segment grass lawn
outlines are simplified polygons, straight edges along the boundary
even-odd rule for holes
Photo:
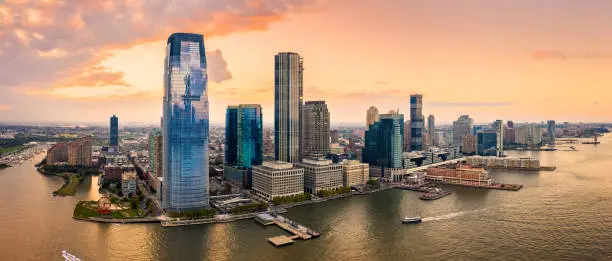
[[[0,155],[4,155],[15,152],[22,150],[26,148],[26,146],[22,145],[18,145],[20,146],[13,146],[4,148],[0,148]]]
[[[97,202],[95,201],[82,201],[78,202],[73,213],[73,217],[80,218],[97,217],[99,216],[97,212]]]
[[[96,201],[81,201],[76,204],[73,214],[73,217],[78,218],[87,218],[91,217],[106,218],[124,219],[135,218],[139,218],[141,217],[136,209],[127,209],[112,211],[110,215],[99,215],[97,211],[98,207]]]
[[[65,196],[71,196],[75,194],[80,180],[78,175],[73,173],[63,173],[57,176],[63,176],[67,181],[60,189],[54,192],[54,195]]]

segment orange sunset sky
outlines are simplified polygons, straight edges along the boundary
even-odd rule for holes
[[[545,120],[599,122],[612,121],[612,1],[606,0],[376,0],[108,0],[0,0],[0,122],[107,122],[112,113],[120,116],[120,122],[158,123],[162,111],[163,67],[165,39],[173,32],[192,32],[204,34],[209,68],[210,119],[213,124],[224,124],[226,105],[241,103],[262,103],[265,123],[273,122],[274,54],[283,51],[299,52],[304,58],[304,100],[327,100],[333,124],[364,123],[367,108],[373,104],[382,112],[398,108],[408,115],[410,93],[424,94],[424,113],[435,115],[438,122],[449,123],[462,114],[469,114],[478,122],[488,122],[496,119],[539,122]]]

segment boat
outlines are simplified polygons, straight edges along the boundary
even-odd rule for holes
[[[420,217],[405,217],[400,221],[403,223],[407,224],[414,223],[418,223],[422,222],[422,218]]]
[[[65,261],[83,261],[74,255],[72,254],[71,254],[65,250],[63,250],[62,253],[62,257],[63,257]]]

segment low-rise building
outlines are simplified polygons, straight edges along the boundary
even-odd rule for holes
[[[267,200],[271,200],[277,197],[300,195],[304,193],[304,169],[294,167],[293,163],[289,163],[280,161],[266,161],[261,165],[252,166],[252,190],[254,194],[266,199]]]
[[[295,164],[296,167],[304,169],[304,190],[308,193],[315,194],[321,190],[327,190],[343,187],[343,181],[342,166],[339,164],[334,164],[331,160],[320,157],[304,158],[301,162]]]
[[[490,179],[488,173],[484,168],[475,168],[468,166],[460,166],[460,165],[455,168],[439,167],[433,167],[427,169],[427,174],[426,179],[430,181],[451,184],[469,185],[476,186],[485,186],[490,185],[491,181],[491,177]]]
[[[126,172],[131,172],[135,171],[135,167],[133,165],[129,164],[122,165],[114,164],[107,164],[104,166],[103,175],[103,179],[113,181],[120,181],[122,178],[122,174]]]
[[[137,176],[136,172],[132,171],[128,172],[126,172],[121,175],[121,190],[123,195],[126,196],[133,194],[136,192],[137,185],[136,180],[137,180]]]
[[[343,186],[349,187],[357,185],[363,185],[368,181],[369,177],[369,164],[365,163],[361,163],[356,160],[347,160],[342,163]]]

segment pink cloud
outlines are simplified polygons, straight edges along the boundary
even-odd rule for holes
[[[172,0],[116,0],[81,1],[83,0],[41,1],[13,0],[0,5],[0,15],[4,16],[2,35],[0,37],[0,87],[10,87],[27,85],[45,89],[52,87],[52,83],[65,85],[104,86],[125,85],[122,72],[112,72],[100,67],[100,63],[108,57],[111,51],[126,49],[132,46],[149,42],[163,40],[172,33],[180,31],[202,33],[206,37],[221,36],[244,31],[265,30],[269,24],[282,20],[290,13],[299,12],[313,4],[315,0]],[[227,69],[227,64],[218,50],[211,55],[211,67],[216,69],[212,72],[211,79],[218,82],[231,79],[231,73]]]

